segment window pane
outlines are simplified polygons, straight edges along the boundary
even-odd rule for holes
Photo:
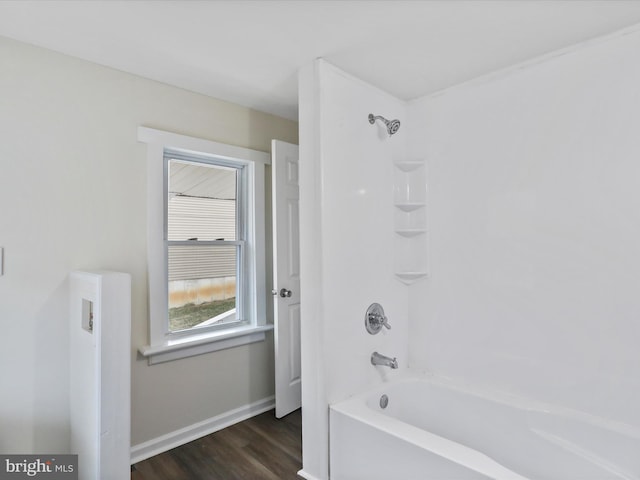
[[[240,247],[232,246],[210,245],[202,246],[168,246],[169,312],[169,330],[174,331],[221,324],[236,321],[236,292],[237,252]]]
[[[169,160],[167,237],[171,241],[195,239],[200,240],[236,240],[236,215],[237,169],[175,160]]]

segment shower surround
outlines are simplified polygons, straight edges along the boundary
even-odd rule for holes
[[[640,377],[636,374],[640,359],[640,297],[637,293],[640,259],[640,100],[637,87],[640,83],[640,32],[633,28],[570,48],[427,97],[404,103],[320,60],[300,72],[300,89],[302,314],[303,436],[303,477],[311,479],[329,479],[328,406],[407,374],[441,377],[472,390],[489,390],[600,418],[634,429],[640,428]],[[397,232],[396,163],[425,160],[425,232],[407,247]],[[367,334],[362,321],[367,304],[381,302],[394,328],[374,337]],[[403,283],[396,273],[409,252],[429,275],[413,283]],[[366,120],[370,112],[401,120],[402,128],[392,137]],[[399,371],[371,366],[369,359],[373,350],[399,359]]]

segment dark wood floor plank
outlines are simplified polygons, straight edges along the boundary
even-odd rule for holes
[[[279,480],[279,478],[272,473],[270,469],[261,462],[246,449],[251,442],[241,448],[229,449],[219,443],[216,438],[207,437],[205,441],[210,442],[211,450],[216,450],[223,454],[225,467],[228,469],[228,478],[241,479],[246,479],[259,478],[267,480]]]
[[[133,469],[132,468],[131,475],[131,480],[145,480],[145,477],[143,473],[137,470]]]
[[[238,429],[238,426],[243,424],[245,422],[240,422],[242,423],[231,426],[220,431],[215,433],[215,436],[211,435],[210,438],[216,440],[216,441],[225,443],[235,448],[241,448],[245,447],[250,443],[251,439],[244,435],[242,431]]]
[[[283,452],[291,456],[301,462],[300,435],[300,430],[296,431],[288,424],[271,416],[260,415],[251,419],[247,422],[247,426],[265,441],[272,443]]]
[[[282,418],[280,420],[286,423],[292,427],[295,427],[296,431],[301,432],[302,428],[302,419],[301,410],[297,410],[289,414]]]
[[[135,464],[135,469],[143,475],[145,479],[160,478],[169,478],[176,480],[187,479],[187,474],[183,471],[181,466],[174,459],[170,451]]]
[[[248,454],[255,458],[268,468],[277,478],[283,480],[289,478],[297,478],[296,473],[299,469],[299,462],[288,456],[280,456],[272,444],[267,444],[263,443],[250,445],[246,447]]]
[[[299,479],[296,473],[301,469],[301,412],[299,410],[281,419],[276,419],[272,410],[217,432],[136,464],[132,467],[131,480],[278,480]]]

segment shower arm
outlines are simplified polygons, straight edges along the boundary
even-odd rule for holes
[[[397,132],[400,126],[400,121],[396,119],[390,121],[382,116],[375,116],[369,113],[368,118],[370,124],[375,124],[376,120],[381,120],[385,125],[387,129],[387,133],[391,136]]]

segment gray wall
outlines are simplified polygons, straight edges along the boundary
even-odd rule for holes
[[[3,383],[0,399],[0,452],[59,452],[68,449],[68,273],[76,269],[104,268],[132,273],[132,445],[138,444],[273,394],[272,340],[150,367],[137,356],[137,348],[148,343],[146,256],[146,146],[137,142],[137,126],[142,125],[268,152],[272,137],[297,144],[297,123],[28,45],[0,38],[0,242],[6,257],[5,275],[0,278],[0,377]]]

